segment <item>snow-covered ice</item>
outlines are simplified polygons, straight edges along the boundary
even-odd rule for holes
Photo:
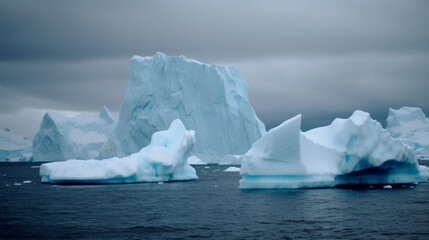
[[[225,172],[240,172],[241,169],[238,167],[228,167],[228,168],[223,171]]]
[[[0,128],[0,162],[5,161],[15,162],[20,161],[32,161],[32,145],[31,141],[27,138],[19,135],[7,128]]]
[[[195,130],[197,141],[193,154],[205,162],[212,163],[218,163],[224,155],[244,154],[251,146],[265,131],[264,125],[257,117],[248,100],[248,87],[236,68],[201,63],[183,56],[175,57],[169,57],[160,52],[151,57],[144,57],[134,56],[131,60],[131,70],[126,93],[122,104],[117,126],[109,140],[104,146],[101,154],[103,158],[116,156],[121,157],[137,152],[149,143],[150,137],[154,132],[166,129],[171,121],[177,118],[181,120],[187,128]]]
[[[114,128],[114,120],[107,107],[103,107],[98,116],[81,116],[69,118],[58,113],[52,112],[46,113],[42,121],[39,132],[36,135],[33,142],[33,149],[34,161],[59,161],[71,159],[95,159],[99,157],[99,150],[107,140]]]
[[[180,120],[176,119],[171,124],[168,130],[156,132],[152,136],[150,144],[136,153],[123,158],[115,158],[100,160],[70,160],[62,162],[55,162],[42,164],[40,170],[41,182],[58,184],[61,183],[71,183],[75,184],[86,183],[123,183],[146,182],[159,182],[183,180],[192,180],[198,178],[195,169],[186,163],[190,152],[195,143],[195,132],[192,130],[187,131]]]
[[[391,133],[393,137],[400,140],[415,150],[415,152],[418,158],[429,158],[429,120],[420,108],[412,107],[403,107],[397,110],[389,108],[389,114],[387,120],[387,130]]]
[[[370,118],[370,114],[358,110],[348,119],[335,119],[330,126],[313,129],[302,133],[300,129],[301,121],[301,114],[288,120],[268,132],[259,140],[254,143],[252,147],[243,157],[241,168],[242,179],[240,181],[240,188],[302,188],[331,187],[343,185],[366,184],[392,184],[422,182],[428,182],[428,168],[424,166],[419,166],[412,149],[400,141],[395,139],[376,121]]]

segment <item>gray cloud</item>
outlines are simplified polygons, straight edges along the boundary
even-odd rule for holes
[[[0,126],[12,123],[14,113],[21,123],[24,117],[48,109],[74,111],[98,111],[103,104],[115,111],[119,111],[128,78],[129,60],[132,55],[152,55],[159,50],[169,55],[184,55],[205,62],[237,66],[249,85],[250,100],[258,114],[269,128],[299,113],[303,113],[303,129],[327,124],[335,117],[348,117],[356,108],[370,112],[373,117],[381,121],[387,117],[387,107],[399,108],[404,105],[417,106],[429,114],[429,103],[426,91],[429,87],[429,29],[426,25],[429,21],[429,3],[425,1],[276,1],[187,1],[50,1],[0,1]]]
[[[379,51],[407,52],[412,51],[429,51],[429,31],[427,27],[429,3],[425,1],[347,1],[218,1],[162,1],[128,1],[124,2],[110,1],[2,1],[0,8],[0,29],[3,34],[0,43],[0,60],[39,60],[78,59],[116,57],[128,57],[133,54],[150,55],[157,51],[163,51],[170,55],[183,54],[207,61],[229,58],[233,59],[277,55],[310,55],[352,53]]]
[[[385,55],[375,54],[359,54],[355,55],[345,55],[330,57],[278,58],[270,59],[259,59],[238,64],[243,76],[251,86],[249,90],[252,103],[263,120],[269,127],[273,127],[282,121],[303,112],[304,129],[327,124],[336,117],[348,117],[355,109],[361,109],[370,112],[374,118],[383,121],[387,118],[388,107],[398,108],[405,105],[422,107],[425,112],[429,112],[427,89],[429,89],[428,77],[429,73],[429,56],[420,54],[406,56],[389,54]]]
[[[20,62],[0,63],[0,83],[3,89],[8,94],[1,94],[0,97],[1,102],[5,103],[9,101],[13,102],[7,106],[0,108],[0,112],[18,110],[22,107],[58,109],[57,110],[89,111],[98,110],[105,104],[114,111],[119,111],[120,105],[126,88],[129,68],[129,59],[99,59],[101,60],[62,62]]]

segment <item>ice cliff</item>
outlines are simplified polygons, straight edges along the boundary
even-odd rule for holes
[[[109,183],[158,182],[184,180],[192,180],[198,178],[194,169],[187,162],[191,150],[195,143],[195,132],[186,130],[181,121],[177,119],[172,122],[168,130],[157,132],[153,134],[150,144],[136,153],[123,158],[115,158],[100,160],[70,160],[63,162],[46,163],[41,165],[40,172],[42,182],[60,184],[75,184],[90,183],[94,184]]]
[[[60,161],[70,159],[94,159],[99,157],[99,151],[106,141],[113,130],[114,126],[114,120],[107,107],[103,107],[98,116],[82,116],[70,118],[54,112],[50,112],[46,113],[42,121],[40,128],[33,141],[33,151],[34,161]]]
[[[28,138],[20,136],[7,128],[0,128],[0,161],[8,161],[12,162],[21,161],[32,161],[32,149],[31,142]]]
[[[265,131],[264,125],[257,117],[248,100],[248,87],[235,67],[225,67],[212,64],[204,64],[182,56],[176,57],[170,57],[158,52],[152,57],[144,57],[134,56],[131,60],[131,70],[126,93],[123,101],[117,126],[112,135],[103,148],[101,157],[126,156],[136,152],[149,143],[150,137],[154,132],[167,129],[169,123],[176,118],[180,119],[187,128],[195,130],[197,142],[193,154],[205,162],[219,162],[224,155],[244,154],[251,146]]]
[[[389,114],[387,120],[387,130],[391,133],[393,137],[398,139],[414,149],[416,154],[418,158],[429,158],[429,120],[420,108],[412,107],[403,107],[397,110],[389,108]]]
[[[301,188],[332,187],[345,185],[380,184],[392,184],[422,182],[428,182],[428,168],[424,166],[419,166],[412,149],[393,137],[376,121],[370,118],[370,114],[360,111],[355,111],[349,119],[335,119],[330,126],[313,129],[302,133],[300,129],[301,121],[301,114],[287,121],[266,133],[262,138],[255,142],[250,150],[242,157],[240,188]]]

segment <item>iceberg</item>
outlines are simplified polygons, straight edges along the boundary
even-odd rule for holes
[[[381,124],[370,118],[369,114],[359,110],[354,112],[349,119],[335,119],[331,125],[310,130],[306,132],[301,132],[301,114],[284,122],[280,125],[266,133],[262,138],[255,142],[250,150],[242,158],[240,188],[245,189],[272,188],[308,188],[335,187],[351,185],[364,185],[411,184],[417,182],[427,182],[429,177],[428,168],[424,166],[419,166],[412,149],[390,135],[388,131],[382,128]]]
[[[168,130],[156,132],[152,136],[150,144],[136,153],[123,158],[113,158],[101,160],[69,160],[62,162],[55,162],[42,164],[40,168],[40,175],[43,183],[62,184],[95,184],[118,183],[155,182],[175,181],[184,180],[193,180],[198,178],[195,170],[187,163],[187,159],[191,150],[195,143],[195,132],[192,130],[186,130],[182,122],[177,119],[172,122]]]
[[[403,107],[397,110],[390,108],[389,113],[387,120],[387,129],[393,137],[398,139],[407,145],[414,149],[418,159],[429,159],[429,120],[420,108],[412,107]]]
[[[202,160],[195,156],[191,156],[187,159],[187,163],[191,165],[205,165],[208,164],[202,161]]]
[[[241,165],[241,163],[243,155],[227,155],[223,157],[223,158],[219,163],[219,165]]]
[[[39,132],[35,136],[33,143],[33,153],[34,161],[61,161],[71,159],[94,159],[99,157],[99,150],[104,144],[108,140],[108,136],[112,133],[115,125],[115,121],[107,107],[103,107],[98,116],[81,116],[69,118],[58,113],[52,112],[46,113],[42,121]]]
[[[167,128],[169,123],[176,118],[180,119],[187,128],[195,130],[197,141],[192,154],[207,163],[218,163],[225,155],[244,154],[251,146],[265,131],[265,126],[258,118],[248,100],[248,87],[236,68],[201,63],[183,56],[175,57],[169,57],[160,52],[151,57],[144,57],[134,56],[131,60],[131,69],[126,93],[122,104],[118,123],[112,135],[101,151],[101,157],[104,158],[116,156],[121,157],[129,155],[138,151],[149,143],[150,137],[153,133]]]
[[[32,145],[31,141],[27,138],[19,135],[7,128],[0,128],[0,162],[7,162],[28,161],[32,161]]]

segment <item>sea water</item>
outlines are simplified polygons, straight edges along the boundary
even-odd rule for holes
[[[415,186],[401,186],[397,188],[331,189],[255,190],[242,190],[238,189],[240,176],[238,172],[222,172],[230,166],[209,165],[205,166],[195,166],[200,180],[160,184],[154,183],[102,185],[57,185],[41,184],[38,172],[40,163],[0,163],[0,239],[206,239],[295,239],[299,238],[340,239],[429,239],[429,184],[419,184]]]

